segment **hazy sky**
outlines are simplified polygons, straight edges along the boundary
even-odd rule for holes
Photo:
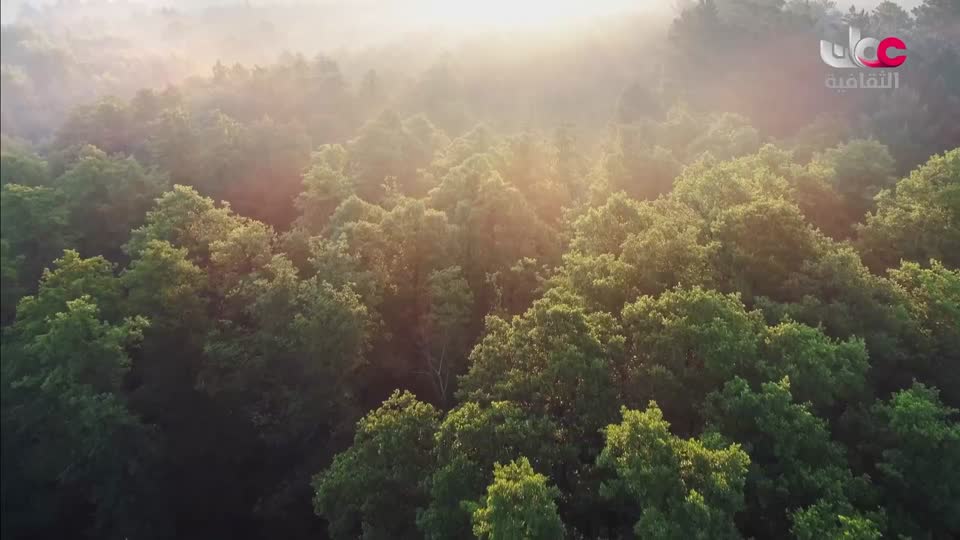
[[[61,2],[73,4],[93,1],[97,3],[135,4],[152,7],[175,7],[182,10],[199,9],[211,6],[233,4],[247,4],[252,6],[304,4],[327,4],[370,12],[380,9],[389,14],[401,8],[411,20],[429,23],[469,23],[487,25],[506,20],[511,24],[533,24],[539,21],[552,22],[559,20],[568,20],[591,15],[602,15],[659,4],[670,5],[664,0],[437,0],[0,0],[3,10],[3,22],[11,22],[23,5],[49,5]]]
[[[602,15],[641,8],[662,7],[668,9],[677,4],[677,0],[92,0],[98,3],[137,4],[152,7],[170,6],[180,9],[198,9],[209,6],[244,3],[255,6],[275,4],[328,4],[368,11],[382,9],[388,14],[402,8],[411,20],[406,22],[469,24],[485,26],[513,26],[566,21],[591,15]],[[12,22],[23,4],[48,5],[60,3],[73,4],[86,2],[90,0],[0,0],[2,23]],[[863,8],[872,8],[883,0],[837,0],[838,8],[846,10],[851,3]],[[923,0],[894,0],[908,11]]]

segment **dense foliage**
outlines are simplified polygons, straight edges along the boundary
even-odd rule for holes
[[[435,64],[402,92],[385,92],[372,74],[353,85],[331,58],[290,56],[269,66],[215,65],[212,76],[75,107],[53,132],[16,105],[52,75],[8,75],[7,61],[41,46],[16,27],[4,27],[2,188],[0,232],[2,283],[2,533],[4,538],[409,538],[456,539],[654,538],[941,539],[960,537],[960,19],[954,1],[926,0],[910,14],[891,2],[841,17],[829,2],[702,0],[688,4],[668,28],[675,60],[655,78],[621,85],[619,99],[583,86],[585,123],[573,126],[557,107],[564,99],[523,114],[496,101],[503,95]],[[810,42],[844,20],[862,25],[866,34],[895,33],[910,41],[909,87],[824,110],[817,100],[795,102],[796,119],[761,112],[778,91],[759,83],[777,74],[756,71],[766,42]],[[746,52],[758,61],[709,65],[708,60]],[[45,46],[49,70],[69,60]],[[736,72],[711,86],[719,65]]]

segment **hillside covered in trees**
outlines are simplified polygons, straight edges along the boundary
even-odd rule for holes
[[[312,16],[333,33],[349,8],[335,3],[154,7],[98,2],[31,7],[2,28],[2,195],[0,200],[2,496],[2,538],[207,539],[735,539],[949,539],[960,534],[960,2],[922,0],[909,10],[889,1],[844,12],[828,0],[693,0],[582,21],[453,32],[400,33],[349,48],[306,40]],[[878,39],[893,34],[908,43],[899,88],[838,93],[826,87],[818,40],[845,41],[849,24]],[[130,40],[137,32],[162,44],[150,49]],[[394,1],[384,18],[406,9]]]

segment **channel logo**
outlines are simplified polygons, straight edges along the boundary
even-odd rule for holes
[[[899,38],[890,36],[880,40],[869,37],[861,38],[860,28],[849,26],[848,48],[825,40],[820,40],[820,52],[822,60],[828,65],[835,68],[894,68],[903,64],[906,60],[906,44]],[[873,58],[868,57],[867,54],[871,49],[873,53]]]

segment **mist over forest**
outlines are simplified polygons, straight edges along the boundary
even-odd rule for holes
[[[947,539],[960,537],[960,0],[610,0],[606,1],[256,0],[3,0],[0,35],[0,277],[1,530],[3,539],[407,539]],[[821,55],[821,39],[849,49],[849,68],[831,67]],[[861,50],[849,43],[851,26],[876,42]]]

